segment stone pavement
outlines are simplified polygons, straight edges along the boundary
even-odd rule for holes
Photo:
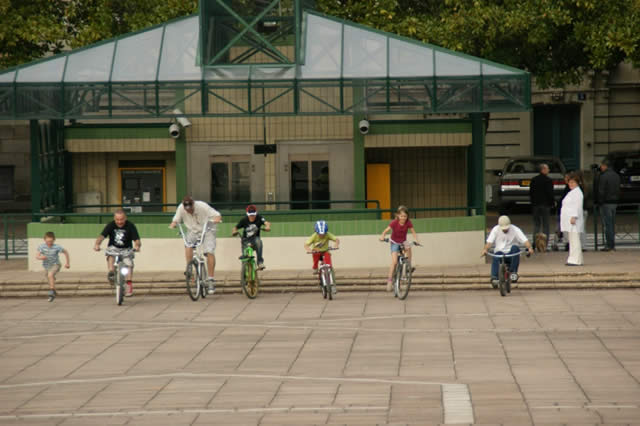
[[[215,295],[193,303],[185,296],[136,296],[117,307],[110,297],[58,298],[53,304],[40,299],[0,298],[0,425],[75,425],[344,424],[640,424],[640,289],[514,291],[505,298],[490,290],[467,292],[413,292],[402,302],[383,292],[339,292],[333,302],[322,299],[319,293],[264,294],[252,301],[238,295]]]

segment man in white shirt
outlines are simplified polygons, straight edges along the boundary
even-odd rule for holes
[[[499,216],[498,225],[494,226],[487,238],[486,243],[480,255],[485,256],[487,252],[494,244],[494,254],[510,254],[517,253],[521,250],[516,243],[523,244],[528,250],[530,254],[533,254],[533,248],[525,235],[519,227],[512,225],[509,216]],[[491,275],[491,282],[494,287],[497,287],[500,258],[494,257],[492,262]],[[518,255],[512,257],[506,258],[506,262],[510,264],[510,271],[516,276],[511,281],[516,282],[518,277],[517,275],[520,259]]]
[[[193,243],[199,239],[202,234],[203,227],[207,226],[207,230],[201,243],[207,256],[208,281],[208,293],[213,294],[215,290],[214,278],[215,260],[216,237],[217,223],[221,222],[222,218],[220,213],[206,203],[201,201],[195,201],[189,196],[185,196],[182,202],[178,207],[169,227],[174,228],[180,223],[184,223],[189,232],[186,237],[189,243]],[[185,255],[187,266],[193,258],[193,248],[185,246]]]

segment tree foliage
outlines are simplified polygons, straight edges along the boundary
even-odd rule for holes
[[[535,76],[538,84],[543,87],[578,83],[587,71],[592,70],[596,72],[613,68],[623,60],[628,60],[640,67],[640,0],[396,0],[377,0],[366,2],[355,0],[319,0],[319,7],[323,12],[429,43],[527,70]]]
[[[0,69],[27,62],[44,56],[51,53],[59,53],[66,48],[75,48],[165,22],[171,19],[197,12],[198,0],[30,0],[0,0]]]
[[[383,30],[530,71],[540,86],[559,86],[579,82],[586,72],[611,69],[625,59],[640,67],[640,0],[359,0],[316,0],[317,8],[325,13]],[[0,0],[0,68],[20,64],[66,48],[75,48],[197,12],[198,0]]]

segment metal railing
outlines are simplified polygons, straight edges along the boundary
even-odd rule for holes
[[[0,257],[7,259],[11,256],[23,256],[28,254],[27,233],[27,224],[31,222],[105,224],[114,219],[111,212],[104,213],[6,213],[0,214],[0,228],[3,239],[0,245]],[[264,214],[274,218],[270,221],[296,222],[303,221],[313,221],[321,219],[330,220],[361,220],[366,219],[377,220],[382,218],[383,213],[389,213],[392,218],[395,209],[351,209],[269,210]],[[460,207],[419,208],[410,209],[409,214],[411,218],[430,217],[475,216],[480,207],[474,206]],[[173,213],[169,212],[145,212],[141,213],[128,213],[129,218],[135,223],[166,224],[171,220]],[[244,211],[236,210],[220,211],[224,216],[239,219],[244,216]],[[376,200],[366,200],[366,202],[376,202]]]
[[[32,219],[31,213],[4,213],[0,215],[0,229],[3,239],[0,245],[0,256],[6,260],[11,256],[24,256],[28,254],[27,231],[27,225]]]
[[[633,229],[625,229],[621,232],[619,232],[619,224],[616,224],[615,241],[616,246],[621,245],[640,245],[640,203],[618,203],[616,211],[616,216],[637,216],[637,229],[636,227],[637,239],[634,235]],[[598,251],[599,239],[603,245],[605,240],[604,233],[604,228],[601,223],[600,213],[598,204],[592,207],[594,235],[594,249]]]

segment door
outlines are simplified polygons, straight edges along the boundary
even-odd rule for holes
[[[163,211],[163,205],[165,202],[165,189],[164,185],[165,179],[165,168],[120,168],[121,184],[121,196],[122,204],[125,209],[127,204],[143,204],[143,206],[133,206],[128,209],[132,212],[156,212]],[[152,204],[148,206],[144,206],[144,204]]]
[[[378,163],[370,163],[366,165],[366,185],[367,199],[372,200],[379,200],[381,209],[391,209],[391,191],[390,168],[390,164]],[[382,214],[381,219],[390,219],[391,214],[387,212]],[[371,203],[366,208],[376,208],[375,204]]]
[[[250,158],[246,156],[217,156],[211,158],[211,203],[219,205],[223,208],[231,208],[244,209],[251,200],[251,169]]]
[[[541,155],[546,156],[551,155],[560,158],[564,164],[567,170],[580,170],[580,105],[546,105],[534,107],[534,155]]]
[[[303,155],[303,156],[290,156],[290,201],[295,202],[290,205],[290,209],[329,209],[331,204],[326,201],[330,200],[329,171],[329,162],[327,156]]]

